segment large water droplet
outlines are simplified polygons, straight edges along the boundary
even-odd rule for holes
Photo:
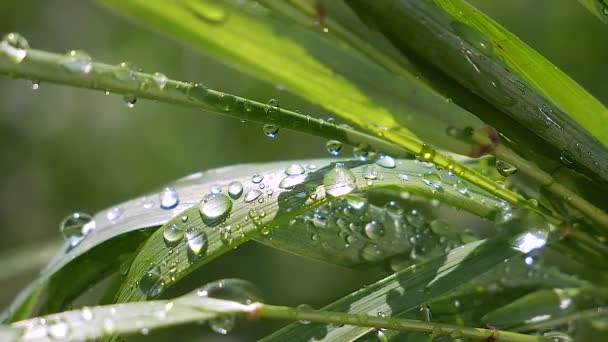
[[[256,302],[262,302],[262,297],[258,288],[253,283],[239,279],[223,279],[206,284],[202,287],[196,290],[196,294],[201,297],[206,297],[234,301],[247,305]]]
[[[233,199],[238,199],[241,195],[243,192],[243,187],[241,182],[237,181],[234,181],[228,184],[228,192],[229,196]]]
[[[279,126],[273,123],[268,123],[263,125],[263,131],[266,136],[272,138],[276,138],[277,135],[279,131]]]
[[[517,168],[503,161],[497,159],[496,164],[496,168],[497,170],[502,176],[507,177],[517,172]]]
[[[118,80],[123,81],[130,81],[135,80],[136,76],[135,68],[129,63],[127,62],[123,62],[118,65],[115,68],[113,72],[114,77]]]
[[[16,63],[20,63],[27,55],[27,50],[29,49],[29,45],[27,41],[24,37],[17,33],[10,33],[5,35],[0,43],[0,52],[8,57],[12,62]]]
[[[441,176],[437,173],[433,172],[427,172],[423,177],[422,182],[423,180],[423,183],[430,187],[433,192],[437,191],[441,192],[444,190],[442,186]]]
[[[373,165],[367,165],[365,169],[365,173],[363,175],[364,178],[370,180],[374,180],[378,178],[378,173],[375,166]]]
[[[232,208],[232,201],[227,195],[219,193],[221,194],[210,194],[202,199],[199,205],[199,211],[203,222],[210,226],[215,226],[221,222],[229,215]]]
[[[342,142],[335,140],[328,140],[326,143],[326,148],[329,153],[334,156],[340,155],[339,154],[343,146]]]
[[[157,72],[155,74],[154,72],[153,79],[154,83],[159,90],[163,90],[166,85],[168,82],[168,78],[164,74]]]
[[[371,148],[369,145],[363,144],[353,148],[353,156],[357,159],[361,160],[362,161],[368,161],[371,150]]]
[[[305,173],[305,171],[304,167],[300,164],[292,164],[284,170],[285,174],[289,176],[301,175]]]
[[[254,201],[259,198],[262,194],[262,192],[256,189],[255,189],[248,191],[245,195],[244,201],[247,203]]]
[[[395,159],[389,156],[385,155],[380,155],[376,160],[376,164],[382,167],[387,168],[394,168],[396,167],[396,163]]]
[[[195,227],[191,227],[186,230],[185,235],[189,251],[193,256],[197,256],[206,250],[208,240],[206,234]]]
[[[294,175],[292,176],[288,176],[282,179],[280,183],[279,182],[279,186],[281,189],[290,190],[294,189],[296,185],[303,183],[306,177],[303,175]]]
[[[385,235],[385,231],[383,225],[379,222],[374,220],[366,224],[364,229],[366,234],[368,238],[375,240],[379,239]]]
[[[323,181],[326,193],[330,196],[336,197],[340,196],[345,195],[353,191],[357,188],[357,182],[356,177],[353,172],[340,163],[337,163],[334,168],[333,168],[325,174]]]
[[[389,201],[384,207],[387,213],[391,216],[398,218],[402,216],[404,212],[404,211],[398,203],[394,201]]]
[[[178,205],[179,201],[179,196],[177,192],[174,188],[170,187],[166,187],[159,195],[160,204],[160,208],[165,209],[170,209],[174,208]]]
[[[171,247],[176,245],[183,240],[184,236],[184,232],[183,229],[175,224],[169,224],[171,225],[165,227],[163,231],[163,235],[165,243],[168,247]]]
[[[92,217],[90,215],[83,213],[77,212],[69,215],[61,222],[60,229],[64,236],[64,237],[71,247],[74,247],[80,243],[85,236],[91,231],[89,230],[85,232],[83,228],[92,221]]]
[[[307,304],[301,304],[297,306],[297,309],[302,310],[313,310],[315,309],[311,306]],[[302,324],[306,325],[311,323],[311,321],[305,320],[299,320],[298,322]]]
[[[87,74],[91,72],[93,66],[91,57],[85,52],[76,50],[73,50],[66,53],[63,58],[62,64],[65,70],[72,73],[76,73]]]
[[[264,176],[257,174],[255,174],[251,177],[251,181],[256,184],[257,184],[261,183],[264,178]]]
[[[536,231],[531,231],[523,233],[515,239],[515,247],[524,253],[528,253],[534,250],[542,247],[546,244],[547,240],[547,234],[544,232],[534,230]]]
[[[467,185],[465,181],[459,180],[454,184],[454,189],[461,194],[467,196],[469,195],[469,190]]]
[[[427,161],[431,161],[434,159],[436,152],[431,146],[424,144],[423,145],[418,155],[422,160]]]
[[[150,298],[155,297],[161,293],[164,289],[165,283],[161,275],[161,270],[159,266],[153,266],[145,273],[139,281],[138,285],[141,292],[145,295]]]

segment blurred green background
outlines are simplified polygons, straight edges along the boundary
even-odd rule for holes
[[[30,253],[38,255],[44,243],[60,240],[58,226],[62,218],[72,211],[95,212],[116,203],[155,189],[166,183],[195,171],[231,164],[327,156],[324,140],[283,130],[275,140],[265,137],[260,126],[198,111],[147,101],[139,101],[133,109],[127,109],[120,96],[47,84],[34,91],[31,82],[0,76],[0,257],[24,245],[36,246]],[[110,63],[129,61],[149,72],[160,71],[175,79],[199,81],[215,88],[263,101],[273,98],[279,99],[281,106],[324,117],[330,114],[292,95],[280,85],[261,83],[226,67],[164,37],[114,15],[91,1],[59,0],[47,1],[0,1],[0,34],[16,31],[24,35],[32,47],[58,52],[75,49],[87,51],[95,60]],[[572,0],[500,1],[474,0],[474,4],[539,51],[603,102],[608,104],[608,68],[608,26],[603,25]],[[305,303],[320,306],[379,277],[378,271],[350,270],[298,258],[250,243],[189,277],[173,294],[188,290],[197,284],[224,277],[238,277],[250,280],[259,286],[269,302],[290,305]],[[1,278],[0,304],[5,305],[34,275],[30,274]],[[252,340],[251,329],[263,329],[253,334],[265,333],[280,322],[262,326],[246,324],[226,338],[236,340]],[[197,341],[208,335],[206,327],[192,326],[179,329],[185,340]],[[173,331],[151,334],[159,339],[175,336]]]

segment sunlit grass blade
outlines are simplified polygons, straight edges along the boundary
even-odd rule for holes
[[[149,25],[159,24],[155,28],[179,40],[190,44],[205,53],[243,72],[266,81],[284,85],[286,90],[298,95],[367,130],[388,137],[393,135],[413,137],[412,133],[419,138],[435,146],[468,155],[472,148],[470,141],[445,134],[448,128],[463,130],[468,127],[479,130],[484,124],[472,114],[448,101],[412,75],[399,77],[380,67],[359,52],[347,46],[338,44],[328,36],[321,35],[272,15],[265,9],[250,2],[216,1],[185,1],[174,3],[135,0],[127,1],[106,0],[101,2],[122,14],[129,15]],[[212,20],[208,19],[212,13],[218,15]]]
[[[402,0],[397,2],[381,1],[370,2],[356,1],[347,2],[362,16],[375,23],[393,43],[406,51],[416,53],[482,97],[532,130],[563,152],[565,159],[578,161],[589,171],[605,181],[608,180],[608,168],[605,145],[608,141],[607,121],[608,111],[604,106],[573,81],[513,35],[461,0],[448,0],[435,2]]]
[[[380,312],[385,315],[391,317],[403,314],[424,304],[439,296],[464,284],[472,278],[482,274],[503,261],[520,253],[506,242],[481,240],[464,246],[451,251],[446,255],[421,264],[414,265],[349,295],[325,307],[323,310],[376,315]],[[348,341],[364,335],[372,330],[353,327],[340,327],[325,325],[312,325],[292,324],[269,336],[263,341],[308,340],[316,339]]]

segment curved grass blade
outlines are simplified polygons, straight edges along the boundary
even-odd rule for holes
[[[327,306],[323,310],[375,315],[379,312],[392,317],[403,314],[429,302],[441,295],[464,284],[472,278],[481,274],[500,263],[521,253],[503,241],[480,240],[453,250],[444,256],[419,264],[412,266],[349,295]],[[369,333],[371,329],[347,326],[341,327],[317,324],[313,325],[291,324],[263,339],[263,341],[310,340],[330,340],[350,341]]]
[[[97,340],[103,337],[116,334],[125,335],[146,333],[150,329],[174,326],[187,323],[211,321],[220,317],[236,315],[245,315],[250,312],[256,307],[229,300],[217,299],[198,295],[196,291],[170,300],[161,300],[128,304],[88,307],[77,310],[63,312],[13,323],[11,327],[22,330],[24,334],[16,338],[2,340],[7,341],[39,342],[46,341],[82,341]]]
[[[579,0],[578,2],[584,7],[598,19],[605,24],[608,24],[608,2],[605,0]]]
[[[525,324],[532,324],[541,323],[553,319],[572,314],[577,311],[583,310],[606,305],[608,301],[608,291],[604,288],[556,288],[554,289],[540,290],[526,295],[511,303],[495,310],[487,314],[482,318],[483,322],[497,327],[501,329],[510,329],[518,326],[522,326],[521,330]]]
[[[604,106],[564,74],[510,33],[461,0],[442,0],[437,2],[400,0],[395,2],[381,1],[370,2],[354,1],[348,2],[360,15],[375,23],[393,43],[407,52],[411,51],[425,58],[432,64],[530,129],[563,152],[564,158],[577,161],[588,171],[604,181],[608,181],[608,160],[605,145],[608,141],[607,121],[608,111]]]
[[[327,257],[326,261],[350,265],[380,261],[403,252],[404,248],[412,247],[404,236],[405,222],[395,226],[376,227],[375,233],[364,239],[361,231],[358,235],[360,240],[350,248],[345,248],[343,238],[336,234],[321,234],[319,244],[310,244],[311,238],[306,230],[297,231],[296,226],[277,229],[299,216],[355,191],[364,192],[374,188],[397,187],[424,197],[434,198],[447,204],[484,217],[494,217],[502,204],[482,191],[473,189],[465,194],[453,187],[458,181],[445,172],[429,171],[428,166],[415,160],[398,160],[389,168],[357,161],[332,162],[328,160],[283,163],[283,168],[252,167],[248,169],[255,177],[226,179],[218,185],[225,190],[230,182],[236,181],[244,185],[243,196],[231,201],[230,209],[221,222],[206,222],[198,206],[189,209],[163,225],[140,249],[116,297],[117,302],[140,300],[159,295],[169,286],[197,268],[253,237],[277,247],[318,259]],[[155,285],[152,292],[134,285],[150,276],[152,271],[155,275]],[[206,243],[203,249],[193,251],[188,232],[192,233],[192,238],[202,237]],[[179,232],[179,239],[168,246],[166,233]],[[201,189],[198,193],[203,199],[210,192]],[[341,246],[333,250],[328,246]],[[386,211],[382,210],[377,214],[384,215]],[[299,173],[293,174],[294,168]]]

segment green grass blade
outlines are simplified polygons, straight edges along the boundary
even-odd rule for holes
[[[598,19],[605,24],[608,24],[608,2],[605,0],[579,0],[578,2],[584,7]]]
[[[249,173],[263,176],[262,186],[253,182],[250,176],[243,178],[227,178],[217,183],[225,189],[231,181],[238,181],[246,187],[245,192],[253,191],[260,196],[253,201],[244,202],[243,198],[233,201],[230,216],[217,225],[209,225],[202,220],[198,206],[188,209],[168,222],[151,236],[138,253],[115,300],[121,302],[146,299],[150,294],[130,285],[147,277],[153,269],[157,274],[155,296],[197,268],[255,236],[264,243],[310,257],[319,259],[330,256],[326,261],[351,265],[374,262],[388,258],[402,252],[410,243],[402,236],[404,223],[392,230],[390,226],[384,227],[384,236],[375,241],[371,238],[363,239],[363,232],[358,233],[360,242],[346,249],[343,238],[336,234],[320,233],[319,238],[325,239],[316,244],[310,244],[311,237],[306,229],[295,230],[298,227],[284,227],[293,219],[355,190],[363,192],[376,188],[394,187],[406,190],[422,197],[433,198],[439,201],[487,218],[493,217],[499,209],[500,203],[482,191],[471,188],[471,193],[463,194],[454,187],[457,180],[446,173],[433,171],[434,175],[444,175],[440,191],[424,177],[428,172],[428,166],[414,160],[400,160],[391,168],[354,161],[343,161],[349,178],[336,184],[334,178],[338,169],[331,160],[299,161],[295,165],[308,165],[306,175],[289,176],[285,174],[292,162],[283,163],[283,167],[276,169],[264,166],[248,166]],[[198,234],[205,234],[207,241],[206,249],[199,255],[192,255],[187,239],[181,240],[173,246],[167,247],[164,232],[171,227],[183,232],[196,226]],[[299,184],[285,188],[280,185],[287,180],[292,180]],[[203,188],[196,192],[202,197],[210,190]],[[337,184],[339,188],[339,194],[331,192]],[[371,247],[383,252],[374,255]],[[341,246],[333,250],[325,245]],[[385,215],[386,211],[382,210],[377,215]],[[374,176],[373,180],[369,175],[371,171]],[[284,229],[274,229],[283,225]],[[187,217],[186,221],[182,220],[182,216]],[[168,265],[163,268],[156,265]]]
[[[361,15],[372,21],[398,46],[408,52],[413,51],[512,117],[563,152],[566,157],[577,161],[590,173],[605,181],[608,180],[608,160],[605,145],[608,141],[608,110],[581,87],[513,35],[461,0],[421,1],[402,0],[397,2],[381,1],[368,2],[354,1],[347,2]]]
[[[532,324],[541,323],[550,319],[555,319],[561,316],[571,315],[575,312],[599,306],[605,306],[608,301],[608,292],[606,288],[556,288],[554,289],[540,290],[529,294],[518,299],[509,304],[490,312],[483,317],[484,322],[502,329],[511,329],[517,326],[521,326],[518,330],[524,329],[525,324]]]
[[[280,19],[258,6],[254,9],[247,7],[252,3],[237,3],[230,1],[183,1],[175,3],[137,0],[126,1],[106,0],[101,2],[122,14],[129,15],[173,37],[190,44],[196,48],[243,72],[267,81],[284,85],[286,90],[304,98],[369,131],[387,136],[396,135],[416,136],[435,146],[467,155],[471,150],[471,143],[445,134],[449,127],[460,129],[470,127],[477,129],[483,126],[482,122],[470,113],[450,102],[411,75],[407,79],[394,75],[371,61],[354,49],[338,44],[327,37]],[[214,11],[223,15],[215,20],[208,20],[207,15]]]
[[[396,316],[416,308],[447,292],[464,284],[472,278],[481,274],[505,260],[520,253],[505,242],[482,240],[464,246],[451,251],[445,256],[407,268],[378,282],[351,294],[325,307],[323,310],[376,315],[379,311],[388,316]],[[323,325],[312,325],[292,324],[267,337],[262,341],[309,340],[315,339],[349,341],[368,333],[370,329],[346,326],[342,327]]]
[[[174,299],[144,302],[125,305],[116,305],[88,307],[77,310],[63,312],[46,316],[42,318],[34,318],[14,323],[10,326],[24,331],[23,335],[16,339],[2,341],[53,341],[57,340],[68,341],[80,341],[97,340],[105,336],[139,334],[144,333],[150,329],[174,326],[180,324],[198,322],[206,322],[222,316],[244,314],[251,311],[251,307],[234,301],[211,298],[197,295],[196,291]]]

